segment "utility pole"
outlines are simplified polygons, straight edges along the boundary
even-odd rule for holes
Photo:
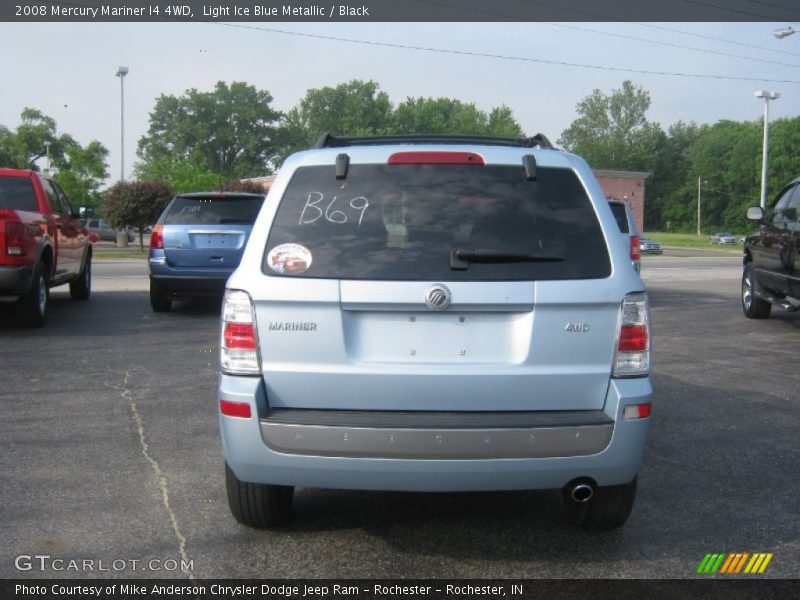
[[[701,190],[702,186],[708,182],[700,177],[698,177],[697,206],[697,235],[700,236],[701,234]]]

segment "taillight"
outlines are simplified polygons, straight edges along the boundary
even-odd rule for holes
[[[161,224],[156,224],[153,228],[151,232],[150,239],[150,249],[164,249],[162,231],[163,227]]]
[[[636,419],[641,419],[649,417],[651,413],[651,403],[628,405],[623,408],[623,419],[627,420]]]
[[[255,375],[260,374],[260,359],[258,351],[257,331],[254,317],[252,301],[246,292],[235,290],[226,290],[222,310],[222,322],[220,364],[223,373],[239,375]]]
[[[619,323],[612,375],[614,377],[641,377],[649,375],[651,358],[649,307],[647,296],[643,292],[626,296],[621,306]]]
[[[481,155],[471,152],[435,151],[414,151],[412,152],[398,152],[391,155],[388,160],[388,165],[485,165],[484,159]]]
[[[25,226],[22,222],[16,221],[5,221],[6,254],[9,256],[21,256],[25,254]]]
[[[639,237],[635,235],[630,235],[630,254],[631,260],[635,261],[640,260],[640,242]]]

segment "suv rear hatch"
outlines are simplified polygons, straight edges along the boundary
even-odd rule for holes
[[[264,199],[262,195],[225,193],[201,194],[180,195],[173,200],[164,214],[161,233],[165,255],[170,265],[184,267],[225,267],[232,268],[238,265],[244,248]]]
[[[337,179],[333,166],[299,167],[294,174],[279,205],[265,249],[262,271],[272,277],[254,298],[259,341],[268,401],[274,407],[329,409],[463,411],[599,410],[603,407],[610,376],[621,301],[597,284],[611,275],[611,264],[605,238],[589,197],[572,169],[539,167],[536,181],[528,180],[522,166],[470,164],[352,164],[345,179]]]

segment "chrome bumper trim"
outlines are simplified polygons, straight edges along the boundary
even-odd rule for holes
[[[413,459],[468,459],[537,458],[581,456],[599,453],[609,445],[613,432],[614,424],[555,427],[471,429],[420,429],[347,427],[276,423],[262,420],[260,426],[263,441],[272,450],[282,453],[314,456]]]

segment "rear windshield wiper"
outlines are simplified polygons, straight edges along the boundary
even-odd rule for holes
[[[251,224],[253,223],[250,219],[236,218],[220,218],[218,221],[219,224]]]
[[[536,262],[559,262],[564,261],[564,257],[549,255],[526,253],[517,253],[505,251],[493,250],[471,250],[455,249],[451,251],[450,260],[450,267],[454,270],[466,270],[470,263],[497,263]]]

